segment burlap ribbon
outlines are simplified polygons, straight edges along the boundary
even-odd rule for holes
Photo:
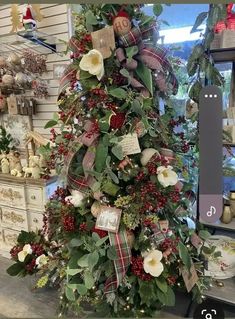
[[[168,50],[157,44],[156,47],[150,47],[145,45],[143,41],[152,34],[154,30],[154,25],[149,26],[145,26],[135,27],[126,34],[120,37],[120,43],[125,47],[130,47],[136,45],[138,46],[138,53],[133,59],[129,60],[126,57],[123,48],[118,48],[116,51],[117,58],[120,62],[127,70],[131,71],[131,85],[136,88],[142,91],[144,86],[136,79],[133,76],[133,71],[137,68],[138,64],[138,60],[155,72],[154,80],[160,91],[166,92],[170,89],[174,95],[178,90],[178,82],[174,74],[173,69],[167,57]]]
[[[128,268],[131,262],[131,251],[127,241],[127,237],[126,232],[125,230],[121,230],[117,233],[113,233],[109,232],[109,235],[110,245],[114,247],[116,252],[117,258],[114,260],[115,274],[109,278],[107,280],[105,284],[105,292],[106,294],[114,292],[123,281],[124,278],[126,274]]]

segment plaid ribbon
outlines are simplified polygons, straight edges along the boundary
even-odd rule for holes
[[[142,40],[146,38],[153,33],[155,26],[151,25],[149,26],[145,26],[135,27],[131,29],[128,33],[120,37],[121,44],[125,47],[130,47],[134,45],[139,45],[139,53],[136,58],[141,61],[149,68],[157,72],[161,72],[162,77],[161,75],[160,79],[156,77],[155,82],[158,87],[160,91],[165,91],[168,89],[172,90],[172,94],[176,94],[178,90],[178,82],[174,74],[173,69],[167,57],[168,50],[159,45],[153,48],[151,47],[147,47],[143,44]],[[117,56],[122,63],[124,60],[125,68],[129,69],[126,60],[123,59],[123,54],[120,52],[118,52]],[[138,80],[134,79],[132,86],[137,87],[138,83],[134,83]],[[121,50],[121,47],[116,51]]]
[[[115,291],[122,282],[126,274],[128,268],[131,262],[131,253],[130,248],[128,245],[126,231],[122,230],[117,233],[113,233],[109,232],[109,235],[110,245],[115,247],[117,255],[117,259],[114,260],[114,266],[116,274],[111,277],[106,281],[105,286],[105,293],[107,294]]]
[[[59,89],[59,94],[66,90],[66,88],[70,87],[72,81],[76,80],[76,75],[77,71],[74,65],[72,64],[71,64],[67,66],[67,67],[63,73],[63,74],[60,80]]]
[[[69,152],[64,159],[64,164],[63,169],[60,176],[60,180],[64,182],[70,188],[76,190],[85,190],[92,185],[95,181],[95,179],[87,174],[85,170],[91,170],[93,166],[95,160],[96,146],[97,139],[99,135],[98,133],[92,133],[93,123],[89,120],[85,122],[84,128],[85,132],[71,143]],[[75,155],[83,145],[87,146],[88,148],[84,157],[82,163],[85,174],[85,176],[81,176],[79,177],[69,172],[69,168],[71,164],[72,160]]]
[[[144,26],[143,25],[141,26],[132,28],[128,33],[122,36],[120,36],[120,40],[121,44],[125,47],[129,47],[135,45],[136,45],[144,39],[149,37],[153,32],[155,28],[155,26],[154,25]]]

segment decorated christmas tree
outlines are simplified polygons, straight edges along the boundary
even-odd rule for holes
[[[22,232],[16,247],[10,252],[17,263],[7,270],[13,275],[38,273],[42,275],[37,287],[52,283],[60,288],[60,313],[64,315],[70,308],[80,315],[83,306],[89,305],[96,316],[117,317],[150,317],[164,305],[175,306],[175,291],[180,290],[191,292],[196,300],[200,301],[202,290],[208,286],[209,279],[203,275],[204,264],[201,256],[204,241],[209,234],[199,226],[188,228],[187,218],[196,218],[193,204],[195,199],[197,167],[197,156],[194,145],[190,147],[188,121],[183,117],[176,118],[171,97],[177,93],[178,83],[174,73],[179,61],[171,57],[168,50],[158,43],[159,16],[163,5],[154,5],[155,17],[145,16],[140,5],[81,5],[79,13],[74,14],[75,33],[69,42],[69,49],[73,51],[73,61],[62,77],[58,102],[60,110],[46,127],[60,126],[60,130],[51,128],[53,146],[41,148],[50,169],[57,169],[61,185],[46,206],[43,231],[38,234]]]

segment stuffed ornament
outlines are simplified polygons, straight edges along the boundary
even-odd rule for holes
[[[131,23],[130,19],[128,15],[125,11],[118,11],[120,12],[116,15],[118,16],[113,17],[113,27],[115,32],[118,36],[122,36],[128,33],[131,29]]]
[[[2,79],[2,83],[8,86],[10,86],[14,84],[14,77],[12,75],[6,74],[4,75],[3,75]]]
[[[23,10],[23,15],[22,20],[24,27],[26,31],[31,31],[37,28],[36,19],[36,15],[31,5],[27,5]]]
[[[21,63],[21,59],[15,52],[11,52],[8,56],[7,61],[7,63],[14,65],[20,65]]]

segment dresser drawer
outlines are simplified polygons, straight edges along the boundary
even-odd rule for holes
[[[44,207],[43,188],[26,187],[26,192],[27,204],[29,208],[36,208],[40,209],[44,208]]]
[[[25,191],[24,186],[13,186],[1,183],[0,188],[0,204],[2,204],[8,206],[19,208],[26,208]]]
[[[30,212],[28,213],[29,227],[31,231],[36,231],[38,229],[42,229],[43,223],[43,214],[41,214],[34,212]]]
[[[15,245],[17,244],[17,239],[20,232],[10,229],[4,228],[3,231],[3,237],[5,245],[9,247],[10,248],[11,248]]]
[[[14,208],[8,207],[2,207],[0,208],[1,216],[1,222],[2,226],[9,227],[18,230],[23,230],[28,231],[28,226],[27,215],[26,211],[20,210]]]

